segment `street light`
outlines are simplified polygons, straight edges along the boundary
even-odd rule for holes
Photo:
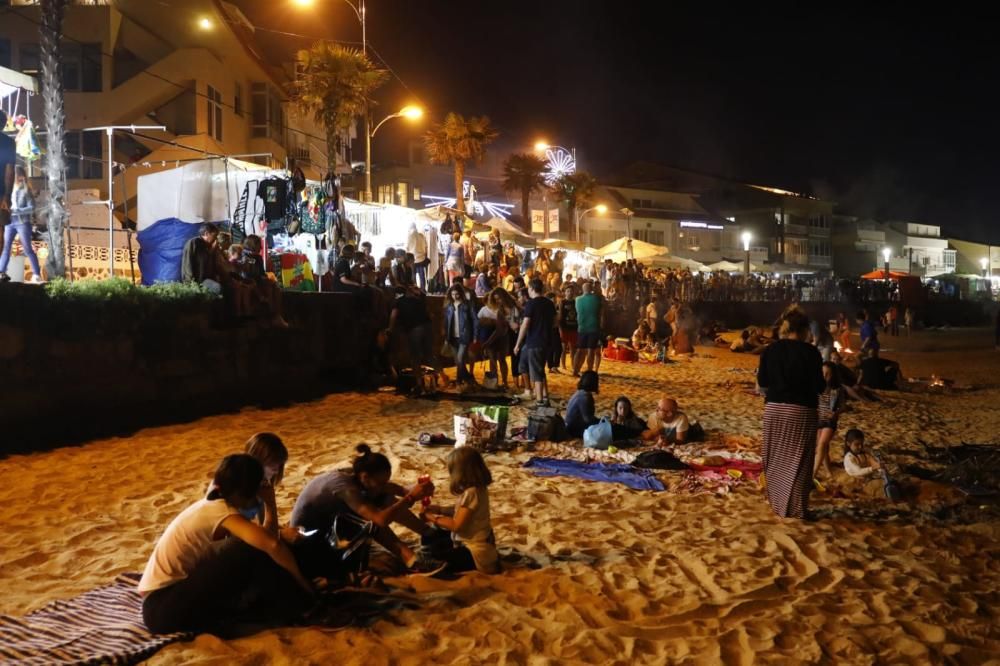
[[[208,17],[202,17],[198,22],[198,26],[201,30],[206,31],[211,30],[214,26],[213,22]]]
[[[599,204],[585,210],[578,215],[576,223],[576,240],[580,242],[580,224],[584,217],[590,212],[595,211],[600,215],[604,215],[608,209],[605,204]]]
[[[624,206],[620,211],[626,217],[627,231],[627,235],[630,240],[631,238],[631,219],[635,212]]]
[[[365,184],[366,201],[370,202],[372,198],[371,181],[371,141],[375,134],[382,125],[389,120],[395,118],[404,117],[411,120],[417,120],[423,116],[423,109],[414,105],[407,105],[397,112],[389,115],[383,119],[369,132],[367,131],[370,125],[370,120],[369,115],[366,110],[366,151]]]
[[[989,264],[989,259],[982,257],[979,261],[981,268],[983,272],[983,277],[986,278],[987,276],[987,271]]]
[[[752,234],[748,231],[744,231],[741,235],[745,253],[745,274],[749,276],[750,270],[750,245],[752,238]]]
[[[890,259],[892,252],[891,247],[884,247],[882,250],[882,254],[884,259],[885,269],[885,280],[888,282],[890,279]]]

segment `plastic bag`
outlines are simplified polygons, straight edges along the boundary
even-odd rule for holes
[[[497,423],[496,443],[501,443],[506,439],[506,435],[509,416],[509,407],[504,405],[490,405],[488,406],[480,406],[474,407],[469,411],[472,413],[480,414],[492,420]]]
[[[472,412],[454,416],[454,429],[455,447],[470,446],[481,450],[485,450],[496,442],[498,424],[488,416]]]
[[[590,426],[583,432],[583,443],[586,448],[605,450],[612,444],[612,425],[607,419],[603,419],[598,423]]]

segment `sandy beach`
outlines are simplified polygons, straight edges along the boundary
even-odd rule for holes
[[[417,594],[422,607],[394,613],[364,630],[283,629],[227,643],[210,636],[166,647],[149,664],[268,664],[586,663],[590,664],[749,663],[1000,663],[1000,522],[996,505],[941,514],[935,510],[961,498],[947,487],[922,486],[919,501],[889,510],[886,502],[841,479],[847,498],[818,495],[813,504],[827,515],[814,523],[774,518],[756,484],[746,483],[725,494],[655,493],[567,478],[537,478],[521,467],[531,453],[504,453],[487,456],[495,481],[490,491],[497,542],[509,565],[501,576],[473,574],[456,581],[394,579]],[[308,478],[345,463],[357,442],[367,442],[392,459],[395,480],[411,484],[420,473],[430,473],[446,503],[446,449],[419,449],[414,441],[421,431],[449,433],[458,402],[411,400],[391,394],[342,393],[283,409],[251,410],[35,454],[0,458],[0,613],[21,614],[111,581],[118,573],[142,570],[158,535],[180,510],[199,497],[221,456],[238,451],[253,431],[278,432],[292,453],[277,502],[285,518]],[[923,331],[910,338],[882,338],[886,356],[900,361],[907,376],[940,375],[974,387],[941,395],[913,393],[883,394],[883,403],[852,404],[833,447],[833,460],[841,460],[844,429],[862,427],[871,445],[918,451],[918,438],[931,445],[995,441],[1000,427],[1000,357],[987,330]],[[695,358],[664,366],[604,362],[597,414],[609,411],[616,396],[629,395],[640,415],[648,416],[661,392],[669,393],[719,441],[731,436],[759,447],[763,400],[747,393],[758,358],[700,347]],[[576,385],[567,374],[551,378],[552,395],[567,399]],[[524,408],[517,408],[513,423],[524,422]],[[113,411],[92,418],[114,419]]]

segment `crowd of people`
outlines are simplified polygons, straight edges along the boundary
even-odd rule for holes
[[[325,623],[339,611],[324,594],[347,586],[370,587],[381,585],[369,556],[372,542],[382,546],[390,560],[382,563],[388,572],[430,575],[446,572],[453,574],[476,570],[489,574],[500,572],[500,564],[491,522],[489,488],[493,479],[479,451],[468,446],[455,449],[447,456],[448,490],[454,501],[449,505],[430,503],[437,490],[425,476],[407,488],[393,481],[390,459],[362,444],[350,466],[331,470],[311,479],[302,489],[286,522],[275,501],[275,488],[282,482],[290,451],[274,433],[257,433],[248,440],[242,453],[229,454],[221,461],[204,496],[195,500],[171,521],[155,544],[138,586],[145,624],[153,633],[208,632],[224,637],[234,637],[269,626]],[[421,538],[417,549],[397,537],[394,526],[405,527]]]

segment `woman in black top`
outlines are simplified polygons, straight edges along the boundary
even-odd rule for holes
[[[779,516],[804,518],[808,509],[808,498],[811,491],[816,440],[818,395],[825,387],[821,369],[822,360],[817,348],[805,342],[809,334],[809,319],[798,306],[792,306],[783,313],[780,322],[780,339],[768,347],[761,355],[758,373],[758,383],[766,392],[766,404],[763,421],[763,442],[762,453],[768,499],[773,511]]]

